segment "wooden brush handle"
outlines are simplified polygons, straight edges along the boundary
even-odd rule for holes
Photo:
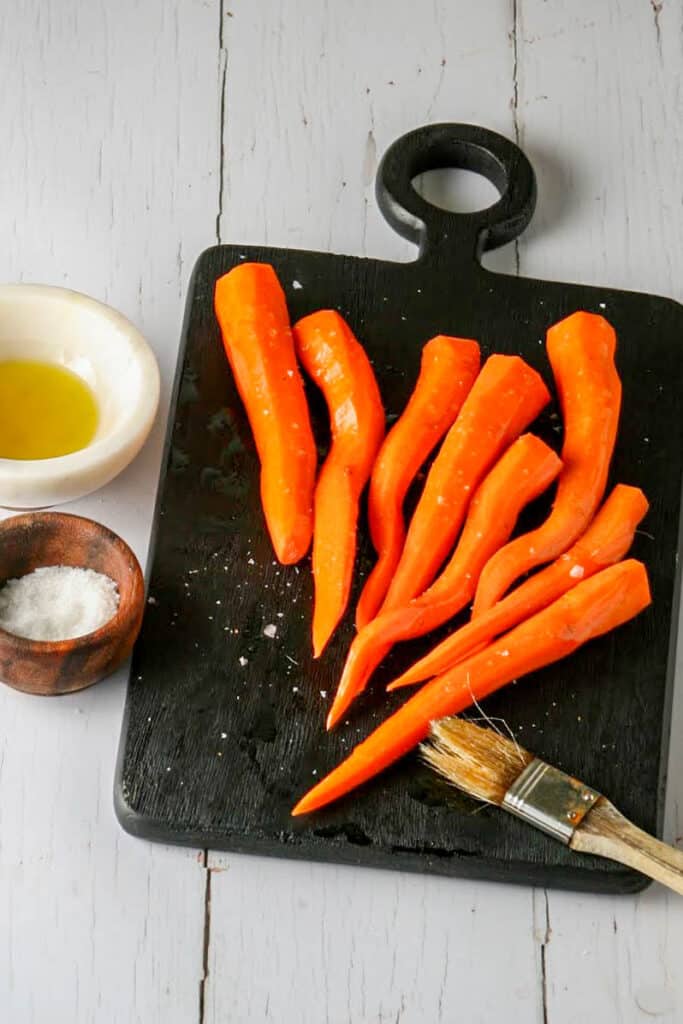
[[[587,815],[574,833],[569,845],[578,852],[595,854],[624,864],[659,882],[683,896],[683,852],[654,838],[631,823],[606,798],[601,798]]]

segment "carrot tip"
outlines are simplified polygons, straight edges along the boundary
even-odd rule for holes
[[[335,707],[334,704],[327,716],[326,721],[326,729],[328,732],[332,730],[340,719],[342,713],[335,711]]]
[[[334,628],[323,631],[323,630],[314,628],[312,640],[313,654],[314,659],[319,658],[323,653],[334,632]]]
[[[307,798],[305,795],[294,807],[289,814],[293,817],[301,816],[307,812]]]
[[[320,638],[314,636],[312,645],[313,647],[313,655],[314,659],[318,659],[322,654],[326,646],[329,639],[329,636],[328,636],[321,640]]]
[[[329,732],[338,724],[348,709],[353,699],[349,694],[342,691],[338,691],[334,699],[326,720],[326,727]]]

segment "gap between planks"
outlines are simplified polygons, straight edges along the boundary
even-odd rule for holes
[[[511,0],[511,29],[509,35],[512,53],[512,90],[510,104],[514,137],[517,146],[522,146],[522,129],[520,123],[520,83],[519,72],[520,50],[520,39],[522,32],[521,0]],[[539,984],[541,1000],[541,1014],[542,1024],[549,1024],[548,999],[547,958],[546,952],[552,932],[550,921],[549,897],[547,888],[542,888],[544,904],[544,928],[540,934],[535,928],[535,938],[539,943]],[[520,276],[521,267],[519,238],[514,239],[515,275]],[[536,900],[536,890],[532,897],[532,909]]]
[[[217,244],[221,244],[221,236],[225,183],[225,156],[226,102],[228,54],[225,42],[225,17],[232,17],[231,12],[225,10],[225,0],[219,0],[218,13],[219,18],[218,33],[218,77],[219,99],[218,148],[218,167],[217,210],[215,222],[215,235]],[[198,1016],[198,1024],[205,1024],[206,1016],[206,992],[209,973],[209,960],[211,937],[211,884],[212,874],[215,869],[209,866],[209,850],[205,847],[201,852],[201,861],[205,874],[203,917],[202,972],[199,983]]]

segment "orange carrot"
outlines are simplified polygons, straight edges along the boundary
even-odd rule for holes
[[[548,567],[526,581],[490,609],[452,634],[387,687],[390,691],[401,687],[418,683],[444,672],[499,635],[548,605],[577,584],[579,580],[588,578],[605,567],[621,560],[632,544],[636,528],[648,510],[648,501],[640,489],[620,484],[615,487],[587,530],[571,549]]]
[[[327,727],[331,729],[343,715],[354,698],[364,689],[371,674],[395,643],[425,634],[445,622],[463,608],[472,598],[481,569],[493,552],[510,537],[521,509],[545,490],[560,471],[562,464],[557,454],[533,434],[527,434],[515,441],[486,476],[473,497],[461,536],[451,560],[440,577],[428,590],[405,606],[381,613],[356,636],[351,646],[336,696],[327,720]]]
[[[445,716],[459,713],[476,701],[480,701],[512,680],[564,658],[590,639],[601,635],[628,621],[649,605],[651,600],[646,569],[639,561],[627,560],[607,568],[570,590],[551,605],[525,621],[503,637],[426,685],[352,751],[351,755],[302,798],[293,809],[294,816],[309,813],[341,797],[397,760],[427,736],[431,722]]]
[[[285,297],[274,270],[269,264],[243,263],[216,281],[214,303],[225,350],[250,423],[261,465],[261,499],[267,526],[277,558],[284,564],[297,563],[305,554],[310,544],[313,525],[313,497],[317,457],[304,390],[297,365]]]
[[[373,463],[384,434],[385,421],[381,398],[372,368],[365,352],[342,317],[336,311],[322,310],[305,317],[296,324],[294,333],[298,354],[305,369],[323,392],[330,412],[332,444],[315,489],[314,535],[312,560],[315,589],[313,625],[313,645],[315,658],[321,654],[344,612],[348,601],[356,551],[356,535],[359,497],[371,473]]]
[[[483,571],[477,589],[473,612],[474,618],[495,605],[516,579],[533,568],[557,557],[585,530],[603,497],[615,442],[621,403],[621,385],[614,361],[616,340],[614,330],[603,317],[584,312],[577,312],[550,328],[547,334],[547,351],[557,386],[564,419],[565,437],[562,452],[564,468],[559,480],[556,496],[550,516],[538,529],[515,539],[495,554]]]
[[[401,606],[422,592],[433,580],[456,540],[472,493],[487,471],[507,445],[530,423],[550,398],[541,377],[518,356],[492,355],[485,363],[431,467],[420,499],[409,527],[403,551],[381,611]]]
[[[420,373],[414,390],[403,412],[385,439],[373,468],[368,497],[368,515],[370,534],[378,559],[364,586],[356,611],[356,625],[359,630],[374,618],[385,596],[402,550],[405,536],[402,508],[405,495],[419,468],[454,421],[478,373],[480,362],[479,346],[475,341],[439,335],[427,342],[422,351]]]

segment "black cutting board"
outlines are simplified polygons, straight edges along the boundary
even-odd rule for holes
[[[486,714],[504,719],[529,749],[602,789],[636,824],[658,833],[662,816],[677,614],[682,452],[683,308],[667,298],[494,274],[481,268],[478,255],[516,237],[530,221],[535,201],[535,174],[525,156],[506,139],[478,127],[449,124],[423,127],[401,138],[389,149],[378,172],[377,201],[392,227],[420,245],[416,262],[398,263],[312,252],[232,245],[210,248],[198,260],[190,289],[149,566],[150,600],[133,659],[115,789],[117,813],[124,828],[138,836],[198,846],[604,891],[635,891],[644,884],[640,876],[604,861],[580,857],[498,810],[480,808],[430,775],[413,755],[352,795],[309,819],[290,819],[291,805],[403,698],[386,698],[382,686],[434,639],[397,649],[337,733],[326,735],[322,726],[353,630],[350,614],[323,658],[314,664],[310,651],[312,589],[309,562],[285,569],[275,563],[260,510],[257,461],[251,434],[222,350],[211,302],[216,278],[244,259],[271,262],[284,285],[293,321],[320,306],[339,308],[366,347],[375,368],[390,420],[401,411],[416,380],[421,346],[436,333],[474,337],[483,352],[519,353],[551,381],[543,340],[547,327],[578,308],[605,314],[618,332],[618,365],[624,383],[623,414],[610,482],[637,484],[648,494],[652,507],[632,550],[650,571],[654,605],[634,622],[486,701]],[[502,199],[486,211],[457,215],[430,206],[410,185],[416,174],[444,165],[468,168],[490,177]],[[549,409],[534,429],[560,447],[557,409]],[[326,415],[318,395],[310,395],[323,454]],[[363,525],[358,568],[366,574],[371,555]],[[526,528],[547,513],[547,498],[525,516]]]

